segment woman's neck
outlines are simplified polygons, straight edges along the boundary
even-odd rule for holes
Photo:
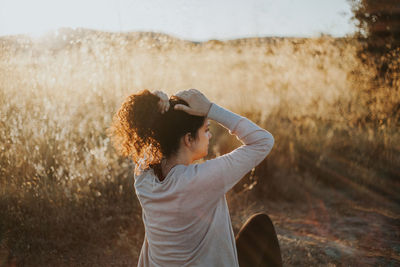
[[[182,153],[172,157],[162,159],[160,164],[162,176],[162,179],[164,179],[168,174],[173,167],[177,165],[184,165],[186,166],[192,163],[192,161],[189,157],[185,156]]]

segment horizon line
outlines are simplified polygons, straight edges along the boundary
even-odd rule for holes
[[[0,38],[8,38],[13,37],[24,36],[33,39],[40,39],[48,37],[50,34],[54,34],[59,31],[67,30],[76,31],[89,31],[106,33],[119,34],[123,34],[144,33],[166,35],[172,38],[190,42],[201,43],[211,41],[231,41],[244,39],[248,39],[279,38],[290,38],[309,39],[325,37],[328,37],[336,39],[349,38],[353,38],[356,33],[346,34],[342,36],[337,36],[327,33],[322,32],[317,35],[298,35],[300,36],[292,35],[291,36],[285,35],[262,35],[264,36],[255,35],[241,36],[229,38],[221,38],[199,39],[187,39],[179,36],[175,34],[165,32],[157,31],[148,31],[144,30],[136,31],[126,31],[104,30],[96,29],[92,28],[76,27],[60,27],[55,29],[50,29],[40,34],[23,33],[7,34],[0,34]]]

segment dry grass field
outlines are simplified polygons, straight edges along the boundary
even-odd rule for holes
[[[275,138],[275,146],[270,155],[227,195],[235,232],[253,212],[263,211],[269,214],[276,226],[285,266],[385,265],[392,266],[400,264],[400,130],[400,59],[391,65],[393,78],[390,84],[376,77],[373,66],[360,63],[356,56],[358,42],[352,39],[323,37],[312,39],[288,38],[261,38],[194,43],[155,33],[106,33],[80,29],[75,30],[63,29],[38,40],[24,36],[0,37],[0,266],[132,266],[136,264],[143,239],[141,212],[133,187],[133,163],[118,156],[106,133],[113,115],[126,96],[143,89],[160,89],[172,94],[182,89],[197,88],[216,103],[251,119],[271,132]],[[209,157],[213,157],[230,151],[241,144],[220,126],[214,123],[211,130],[213,134]]]

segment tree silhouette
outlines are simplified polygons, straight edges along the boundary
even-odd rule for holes
[[[358,38],[366,40],[366,51],[376,54],[382,54],[396,48],[400,47],[400,0],[350,0],[352,5],[353,17],[359,30],[358,33]]]
[[[358,29],[356,36],[363,44],[362,48],[358,52],[360,59],[367,63],[371,63],[375,64],[377,71],[377,76],[374,80],[379,82],[383,80],[390,85],[393,86],[398,77],[398,73],[400,70],[400,63],[399,59],[400,51],[400,0],[349,0],[352,6],[353,18]]]

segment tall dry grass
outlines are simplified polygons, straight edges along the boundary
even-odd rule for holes
[[[234,222],[236,216],[246,215],[246,202],[242,198],[244,192],[250,192],[253,197],[278,201],[302,201],[309,193],[321,197],[329,196],[332,188],[345,198],[374,199],[376,205],[388,205],[398,210],[398,183],[400,160],[399,124],[400,80],[398,75],[393,85],[379,83],[377,88],[371,88],[371,77],[375,77],[373,68],[359,62],[355,55],[358,43],[351,39],[336,39],[327,37],[312,39],[279,38],[247,39],[224,42],[214,41],[199,44],[178,40],[165,35],[140,33],[114,34],[80,30],[72,31],[63,29],[56,35],[37,40],[22,36],[2,38],[0,42],[0,241],[0,263],[15,259],[22,265],[64,264],[69,265],[81,264],[86,265],[135,264],[143,237],[140,208],[132,188],[133,166],[129,159],[120,158],[113,149],[106,132],[114,113],[126,96],[144,88],[161,89],[170,94],[182,89],[199,88],[213,101],[251,119],[270,131],[275,136],[276,144],[271,154],[229,194]],[[210,157],[228,152],[240,144],[218,125],[213,124],[213,139],[210,150]],[[397,65],[394,72],[399,74]]]

